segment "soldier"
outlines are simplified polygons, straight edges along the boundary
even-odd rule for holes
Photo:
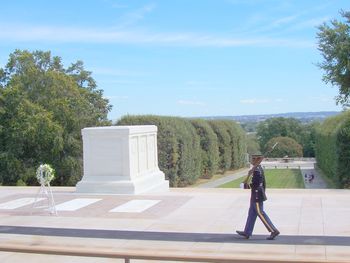
[[[239,235],[244,237],[247,239],[252,235],[255,223],[257,216],[259,217],[267,229],[271,233],[267,240],[272,240],[276,238],[280,233],[270,220],[268,216],[264,211],[263,206],[263,202],[267,200],[265,193],[266,184],[265,179],[264,172],[260,164],[265,157],[262,155],[252,155],[251,159],[251,163],[253,167],[249,172],[247,177],[244,183],[247,184],[251,175],[253,175],[252,180],[250,184],[251,191],[250,206],[248,213],[248,217],[246,223],[244,231],[236,231]]]

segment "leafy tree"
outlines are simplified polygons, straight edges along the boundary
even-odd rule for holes
[[[306,157],[315,157],[315,153],[316,133],[316,129],[319,127],[320,123],[316,121],[311,123],[305,124],[303,125],[303,129],[301,135],[300,141],[297,142],[302,145],[303,149],[303,156]]]
[[[271,149],[274,144],[278,142],[278,144],[274,150],[269,154],[269,157],[272,157],[281,158],[286,156],[291,157],[302,157],[303,155],[303,150],[301,145],[293,139],[288,137],[277,137],[270,139],[267,144],[267,147]]]
[[[33,52],[17,50],[9,56],[7,65],[0,72],[0,179],[2,183],[12,185],[23,182],[30,185],[35,183],[35,170],[40,162],[46,162],[52,164],[55,168],[57,176],[53,183],[57,185],[73,185],[82,177],[82,152],[81,129],[90,126],[110,125],[106,115],[111,107],[106,99],[102,98],[102,91],[97,89],[96,83],[91,76],[91,72],[85,70],[81,61],[73,64],[67,69],[64,68],[59,57],[52,57],[50,52],[38,51]]]
[[[261,154],[260,147],[260,146],[256,137],[256,134],[254,133],[250,133],[248,134],[247,135],[247,153],[251,155],[254,154]]]
[[[350,12],[341,11],[341,15],[345,18],[345,23],[337,20],[332,20],[329,25],[325,23],[318,27],[319,31],[317,35],[319,49],[325,61],[319,64],[319,67],[325,71],[323,79],[326,83],[330,83],[335,86],[339,86],[339,94],[336,98],[336,102],[346,107],[350,106]]]
[[[53,160],[58,153],[63,149],[63,130],[58,124],[53,121],[52,115],[39,106],[30,102],[28,99],[24,98],[18,88],[7,89],[2,90],[0,98],[1,111],[0,116],[1,129],[0,134],[1,141],[0,164],[1,169],[0,174],[0,179],[3,184],[14,184],[21,180],[30,184],[36,183],[34,178],[35,172],[34,166],[37,164],[38,159],[44,162]],[[29,174],[33,171],[32,178]]]
[[[256,132],[256,127],[257,129],[258,122],[254,121],[250,121],[248,122],[242,122],[241,125],[244,130],[248,133],[251,133]]]
[[[277,118],[271,118],[264,121],[259,124],[257,128],[257,136],[262,152],[267,152],[265,151],[269,149],[266,145],[269,140],[275,137],[288,137],[292,138],[296,141],[303,146],[304,152],[305,157],[314,157],[314,150],[315,136],[314,138],[316,124],[308,124],[304,125],[298,120],[294,118],[287,118],[279,117]]]
[[[268,141],[272,138],[277,137],[289,137],[299,141],[302,128],[301,122],[296,119],[292,118],[287,118],[280,117],[276,118],[270,118],[260,123],[257,128],[257,136],[263,153],[267,150],[266,145]]]

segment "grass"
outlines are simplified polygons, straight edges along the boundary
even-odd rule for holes
[[[221,178],[231,174],[234,172],[238,172],[247,168],[240,168],[242,169],[230,170],[226,171],[224,174],[220,173],[214,175],[210,178],[207,179],[203,178],[198,178],[196,182],[194,184],[190,185],[186,186],[190,188],[196,187],[202,184],[209,182],[214,181]]]
[[[298,169],[265,169],[265,176],[268,189],[269,188],[305,188],[303,180],[303,177],[300,170]],[[240,178],[233,181],[224,184],[218,187],[221,188],[239,188],[240,183],[243,181],[243,178]]]

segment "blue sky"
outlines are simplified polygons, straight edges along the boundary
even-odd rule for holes
[[[338,89],[322,82],[322,71],[315,65],[323,60],[317,48],[317,26],[332,19],[341,19],[340,10],[350,10],[350,2],[339,0],[328,1],[304,0],[153,0],[111,0],[39,1],[15,0],[1,2],[0,31],[0,68],[6,64],[10,53],[17,49],[52,51],[52,55],[61,57],[65,66],[82,59],[87,70],[92,71],[99,88],[104,90],[104,94],[113,106],[108,118],[115,120],[126,114],[153,114],[189,117],[204,116],[265,114],[292,112],[341,110],[333,98],[338,94]]]

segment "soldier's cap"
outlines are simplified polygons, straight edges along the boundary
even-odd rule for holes
[[[250,157],[250,161],[254,160],[255,159],[259,159],[265,157],[261,154],[251,154]]]

